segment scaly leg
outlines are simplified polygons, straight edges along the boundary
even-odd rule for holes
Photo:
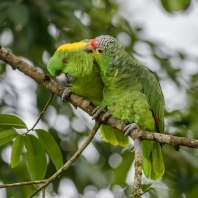
[[[140,129],[138,125],[135,123],[130,123],[132,124],[128,124],[124,129],[124,136],[128,136],[133,129]]]

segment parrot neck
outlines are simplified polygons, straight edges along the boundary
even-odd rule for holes
[[[101,77],[103,82],[105,86],[105,89],[109,91],[110,92],[118,93],[118,89],[120,93],[126,89],[130,89],[137,84],[138,84],[137,73],[136,75],[137,67],[139,66],[135,60],[126,52],[125,51],[121,51],[120,53],[115,55],[115,56],[108,65],[109,66],[103,66],[103,68],[107,67],[106,71],[105,69],[101,69]]]

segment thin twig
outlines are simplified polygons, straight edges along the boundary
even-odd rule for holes
[[[131,198],[140,198],[141,188],[142,172],[142,145],[140,140],[139,139],[135,139],[134,142],[135,157],[134,162],[135,160],[135,174],[133,187],[132,191],[132,195]]]
[[[144,195],[146,193],[152,189],[153,188],[148,188],[148,189],[140,194],[140,196]]]
[[[45,198],[45,188],[43,188],[42,191],[42,198]]]
[[[45,188],[54,180],[59,176],[66,170],[70,167],[70,166],[78,157],[90,143],[93,138],[95,135],[100,126],[100,122],[96,122],[92,130],[87,138],[83,144],[78,150],[70,159],[70,160],[67,161],[62,168],[57,171],[56,173],[46,180],[46,182],[32,193],[31,194],[28,198],[32,198],[33,196],[39,192],[44,188]]]
[[[44,108],[39,115],[38,119],[37,120],[31,129],[30,129],[25,133],[28,133],[30,131],[34,130],[34,129],[40,120],[42,116],[43,116],[47,109],[53,98],[54,94],[55,93],[51,93],[50,97],[47,102]]]
[[[26,185],[39,184],[44,183],[47,181],[45,180],[38,180],[40,181],[35,181],[23,182],[8,184],[4,184],[0,185],[0,188],[14,187],[19,186]]]

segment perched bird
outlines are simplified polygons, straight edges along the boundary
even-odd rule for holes
[[[104,84],[103,99],[101,105],[102,109],[111,113],[113,117],[120,119],[131,124],[126,127],[127,134],[134,128],[138,128],[152,132],[157,131],[164,134],[164,97],[159,83],[154,73],[146,67],[139,63],[126,52],[122,44],[116,39],[108,35],[103,35],[93,39],[87,44],[84,46],[83,50],[88,53],[93,52],[94,58],[98,65],[99,65],[101,78]],[[154,180],[161,179],[164,173],[164,163],[160,144],[154,141],[142,140],[143,158],[143,170],[146,177]],[[97,110],[100,114],[101,108],[97,108],[96,115],[98,115]]]
[[[58,82],[62,85],[67,87],[71,91],[76,94],[83,97],[85,99],[91,101],[96,106],[101,105],[102,100],[103,96],[103,90],[104,86],[100,76],[100,72],[99,68],[97,64],[94,60],[93,54],[89,54],[83,51],[83,47],[87,44],[88,40],[84,40],[79,42],[69,44],[65,44],[59,47],[52,57],[50,59],[48,63],[47,68],[51,75],[56,77]],[[101,125],[100,128],[101,135],[104,140],[114,145],[119,145],[125,147],[129,145],[129,138],[124,136],[119,130],[115,129],[111,126]]]

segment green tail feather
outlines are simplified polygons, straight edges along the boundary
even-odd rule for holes
[[[124,134],[118,130],[113,128],[114,127],[103,125],[101,125],[100,128],[101,135],[104,140],[105,141],[110,143],[114,145],[119,145],[123,147],[125,147],[129,145],[130,143],[129,138],[124,136]]]
[[[143,170],[146,177],[150,179],[155,180],[161,179],[163,175],[165,170],[162,153],[161,151],[161,147],[159,143],[151,141],[142,141],[143,155]]]

